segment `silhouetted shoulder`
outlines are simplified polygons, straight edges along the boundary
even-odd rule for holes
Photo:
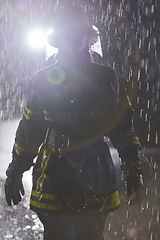
[[[104,73],[105,72],[109,74],[111,76],[113,76],[115,72],[113,69],[113,68],[100,64],[92,62],[91,62],[90,66],[92,66],[90,67],[96,71],[100,72],[100,71]]]
[[[92,72],[93,78],[94,79],[103,87],[111,87],[113,91],[119,91],[119,83],[116,72],[110,67],[103,65],[98,64],[93,62],[91,62],[90,67],[90,71]]]
[[[49,83],[49,78],[51,74],[56,66],[56,65],[53,64],[53,65],[48,66],[38,71],[32,78],[30,82],[30,87],[32,88],[36,88],[38,90],[46,88],[47,85],[48,87]]]

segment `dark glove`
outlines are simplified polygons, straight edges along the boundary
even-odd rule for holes
[[[129,202],[129,205],[140,204],[142,200],[143,196],[143,179],[142,170],[141,157],[141,153],[140,146],[132,145],[128,145],[127,147],[120,150],[119,153],[122,160],[122,165],[121,167],[123,172],[125,173],[126,179],[125,179],[127,187],[127,194],[128,196],[132,196]]]
[[[13,201],[13,204],[16,205],[20,202],[21,202],[21,195],[25,196],[24,195],[25,193],[22,182],[22,174],[20,174],[14,173],[16,174],[12,174],[12,176],[8,176],[5,183],[5,194],[6,200],[8,205],[11,206],[11,201]]]
[[[24,172],[30,169],[31,166],[33,166],[33,160],[35,156],[36,155],[17,155],[16,151],[13,148],[12,157],[12,162],[10,163],[6,172],[7,178],[5,184],[5,195],[8,206],[9,205],[10,207],[13,200],[13,204],[17,205],[21,200],[21,196],[25,196],[23,195],[25,194],[22,182],[23,171]]]
[[[140,204],[142,200],[143,196],[142,192],[143,186],[143,178],[141,170],[138,166],[134,166],[133,165],[126,175],[127,192],[128,197],[129,196],[133,195],[128,203],[129,205]]]

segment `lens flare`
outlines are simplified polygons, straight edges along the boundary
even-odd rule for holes
[[[128,229],[127,235],[130,237],[135,238],[137,235],[137,231],[135,227],[131,227],[133,228]]]
[[[47,73],[47,77],[50,83],[52,83],[54,85],[58,85],[62,83],[63,83],[64,79],[65,79],[65,75],[63,70],[61,70],[63,69],[57,66],[54,66],[50,68],[49,69]]]

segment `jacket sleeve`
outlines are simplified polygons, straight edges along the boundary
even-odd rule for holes
[[[133,121],[134,115],[134,111],[131,105],[131,103],[121,82],[119,80],[117,90],[117,95],[116,99],[112,113],[114,125],[109,135],[110,138],[115,148],[117,149],[122,162],[125,167],[124,170],[128,170],[134,166],[139,167],[141,167],[141,162],[140,145],[139,138],[135,134],[134,126]]]
[[[19,124],[18,128],[17,128],[15,140],[14,147],[13,147],[17,155],[33,155],[33,156],[37,155],[39,147],[43,142],[45,138],[46,130],[46,123],[44,119],[43,110],[40,99],[37,93],[36,88],[36,82],[38,81],[37,76],[37,75],[31,80],[29,88],[29,95],[28,100],[24,109],[23,117]]]
[[[40,99],[37,92],[36,83],[38,79],[36,74],[33,79],[31,81],[29,85],[29,90],[28,99],[25,107],[24,110],[23,116],[19,124],[16,132],[15,141],[12,152],[12,161],[9,165],[6,171],[6,176],[10,177],[14,176],[19,173],[21,174],[26,171],[30,169],[30,168],[33,164],[33,159],[37,156],[40,145],[44,142],[47,128],[46,123],[44,119],[43,112],[43,110]]]

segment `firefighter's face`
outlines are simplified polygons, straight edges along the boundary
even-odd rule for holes
[[[59,45],[59,49],[62,49],[71,54],[82,51],[88,44],[87,32],[86,29],[82,28],[69,28],[66,30],[62,32],[64,33],[61,33]]]

